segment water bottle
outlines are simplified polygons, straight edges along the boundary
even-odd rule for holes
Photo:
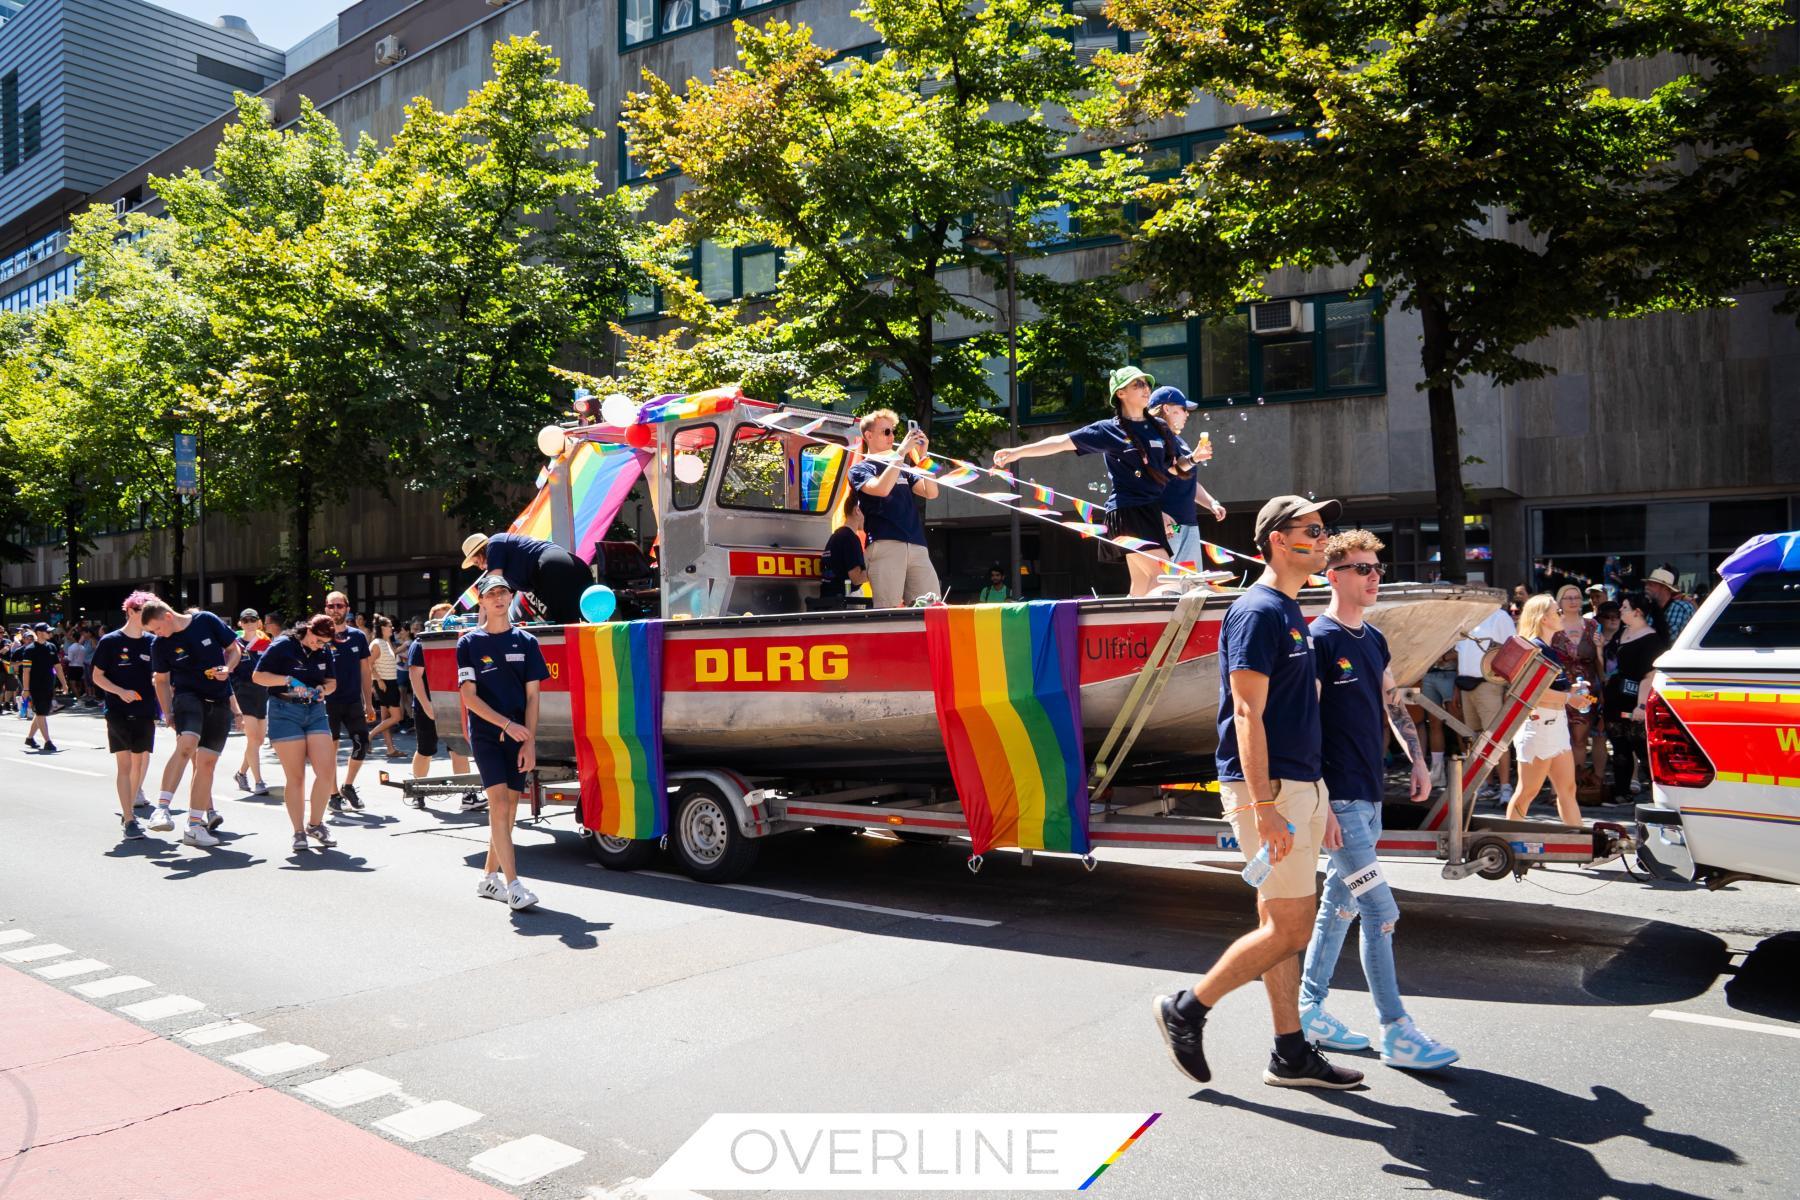
[[[20,719],[30,719],[31,715],[31,703],[30,696],[27,694],[21,697],[19,709]]]
[[[1270,856],[1269,845],[1265,842],[1243,870],[1241,876],[1245,883],[1254,888],[1259,887],[1267,878],[1274,868]],[[1289,822],[1286,827],[1291,835],[1294,831],[1294,826]]]
[[[1591,696],[1591,687],[1587,679],[1583,676],[1577,676],[1570,694],[1571,700],[1580,702],[1571,705],[1578,712],[1585,712],[1589,706],[1587,702]]]

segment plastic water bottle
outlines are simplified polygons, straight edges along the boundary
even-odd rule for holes
[[[1273,865],[1270,856],[1269,845],[1265,842],[1243,870],[1241,876],[1245,883],[1253,888],[1260,887],[1272,871]],[[1291,835],[1294,831],[1294,826],[1288,822],[1286,828]]]
[[[1591,686],[1585,676],[1577,676],[1570,694],[1571,699],[1582,701],[1574,706],[1578,712],[1585,712],[1588,706],[1586,702],[1591,696]]]
[[[19,708],[20,719],[30,719],[31,715],[31,703],[29,695],[22,695]]]

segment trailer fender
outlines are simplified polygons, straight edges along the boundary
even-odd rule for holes
[[[725,769],[695,769],[669,772],[667,777],[670,788],[678,791],[683,783],[700,781],[711,784],[730,806],[740,832],[751,838],[767,837],[774,830],[766,806],[762,803],[763,792],[738,773]]]

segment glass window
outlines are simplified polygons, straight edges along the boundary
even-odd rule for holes
[[[1023,382],[1028,390],[1029,412],[1035,419],[1069,413],[1075,406],[1075,385],[1072,373],[1065,364],[1045,364],[1024,377]]]
[[[1751,577],[1743,582],[1734,596],[1700,640],[1700,647],[1712,649],[1759,649],[1800,647],[1800,572],[1775,572]]]
[[[995,396],[995,405],[1002,406],[1008,403],[1009,391],[1008,375],[1009,361],[1005,355],[983,358],[981,365],[987,388]]]
[[[766,510],[824,513],[832,498],[848,457],[840,446],[823,446],[811,440],[752,425],[738,427],[717,493],[720,505]]]
[[[1146,354],[1141,357],[1140,367],[1153,377],[1159,387],[1168,386],[1178,388],[1185,394],[1191,394],[1189,360],[1184,348],[1178,354],[1166,356]]]
[[[1158,347],[1182,346],[1186,344],[1188,334],[1186,321],[1174,321],[1140,326],[1139,343],[1146,351]]]
[[[1314,363],[1315,359],[1314,339],[1309,334],[1296,338],[1270,339],[1262,342],[1262,390],[1271,393],[1314,390],[1315,385]]]
[[[1780,498],[1764,500],[1713,501],[1709,506],[1708,521],[1708,547],[1717,550],[1733,550],[1756,535],[1790,529],[1787,500]]]
[[[772,1],[770,0],[739,0],[738,6],[740,11],[764,6]]]
[[[672,501],[676,509],[690,509],[698,505],[704,496],[718,436],[717,426],[711,424],[684,427],[678,430],[671,440],[671,460],[668,466]],[[688,460],[697,459],[700,465],[699,474],[694,473]],[[693,482],[684,481],[684,475],[693,477]]]
[[[1202,395],[1213,397],[1247,393],[1250,389],[1248,316],[1244,313],[1234,313],[1202,324]]]
[[[655,0],[623,0],[624,24],[624,43],[629,46],[649,39],[655,34]]]
[[[1072,219],[1068,203],[1065,203],[1038,213],[1032,218],[1039,230],[1039,237],[1032,245],[1049,245],[1068,240],[1072,231]]]
[[[22,122],[23,157],[28,159],[38,153],[41,148],[41,104],[34,103],[23,111]]]
[[[732,274],[732,257],[730,252],[711,239],[703,239],[700,243],[697,254],[698,262],[697,280],[703,295],[712,300],[730,299],[734,294]]]
[[[694,14],[694,0],[662,0],[663,15],[660,29],[663,34],[668,34],[689,28],[693,24]]]
[[[738,293],[745,296],[758,296],[770,293],[776,289],[778,277],[778,254],[774,249],[740,252],[739,265],[741,285]]]
[[[699,0],[699,16],[702,21],[712,21],[723,17],[729,14],[731,7],[731,0]]]
[[[626,315],[635,317],[651,315],[657,311],[656,300],[653,292],[630,293],[626,299]]]
[[[1377,385],[1380,377],[1373,299],[1366,299],[1325,303],[1324,327],[1327,377],[1327,386],[1333,388],[1366,387]]]

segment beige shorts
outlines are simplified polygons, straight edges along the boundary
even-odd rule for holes
[[[1292,846],[1257,890],[1264,899],[1314,897],[1317,893],[1317,866],[1329,810],[1323,782],[1273,780],[1277,811],[1294,829]],[[1254,857],[1261,847],[1249,790],[1244,782],[1220,782],[1222,804],[1246,861]]]
[[[1501,685],[1485,680],[1475,688],[1462,694],[1464,720],[1467,725],[1478,733],[1492,724],[1499,714],[1505,701],[1504,690]]]

